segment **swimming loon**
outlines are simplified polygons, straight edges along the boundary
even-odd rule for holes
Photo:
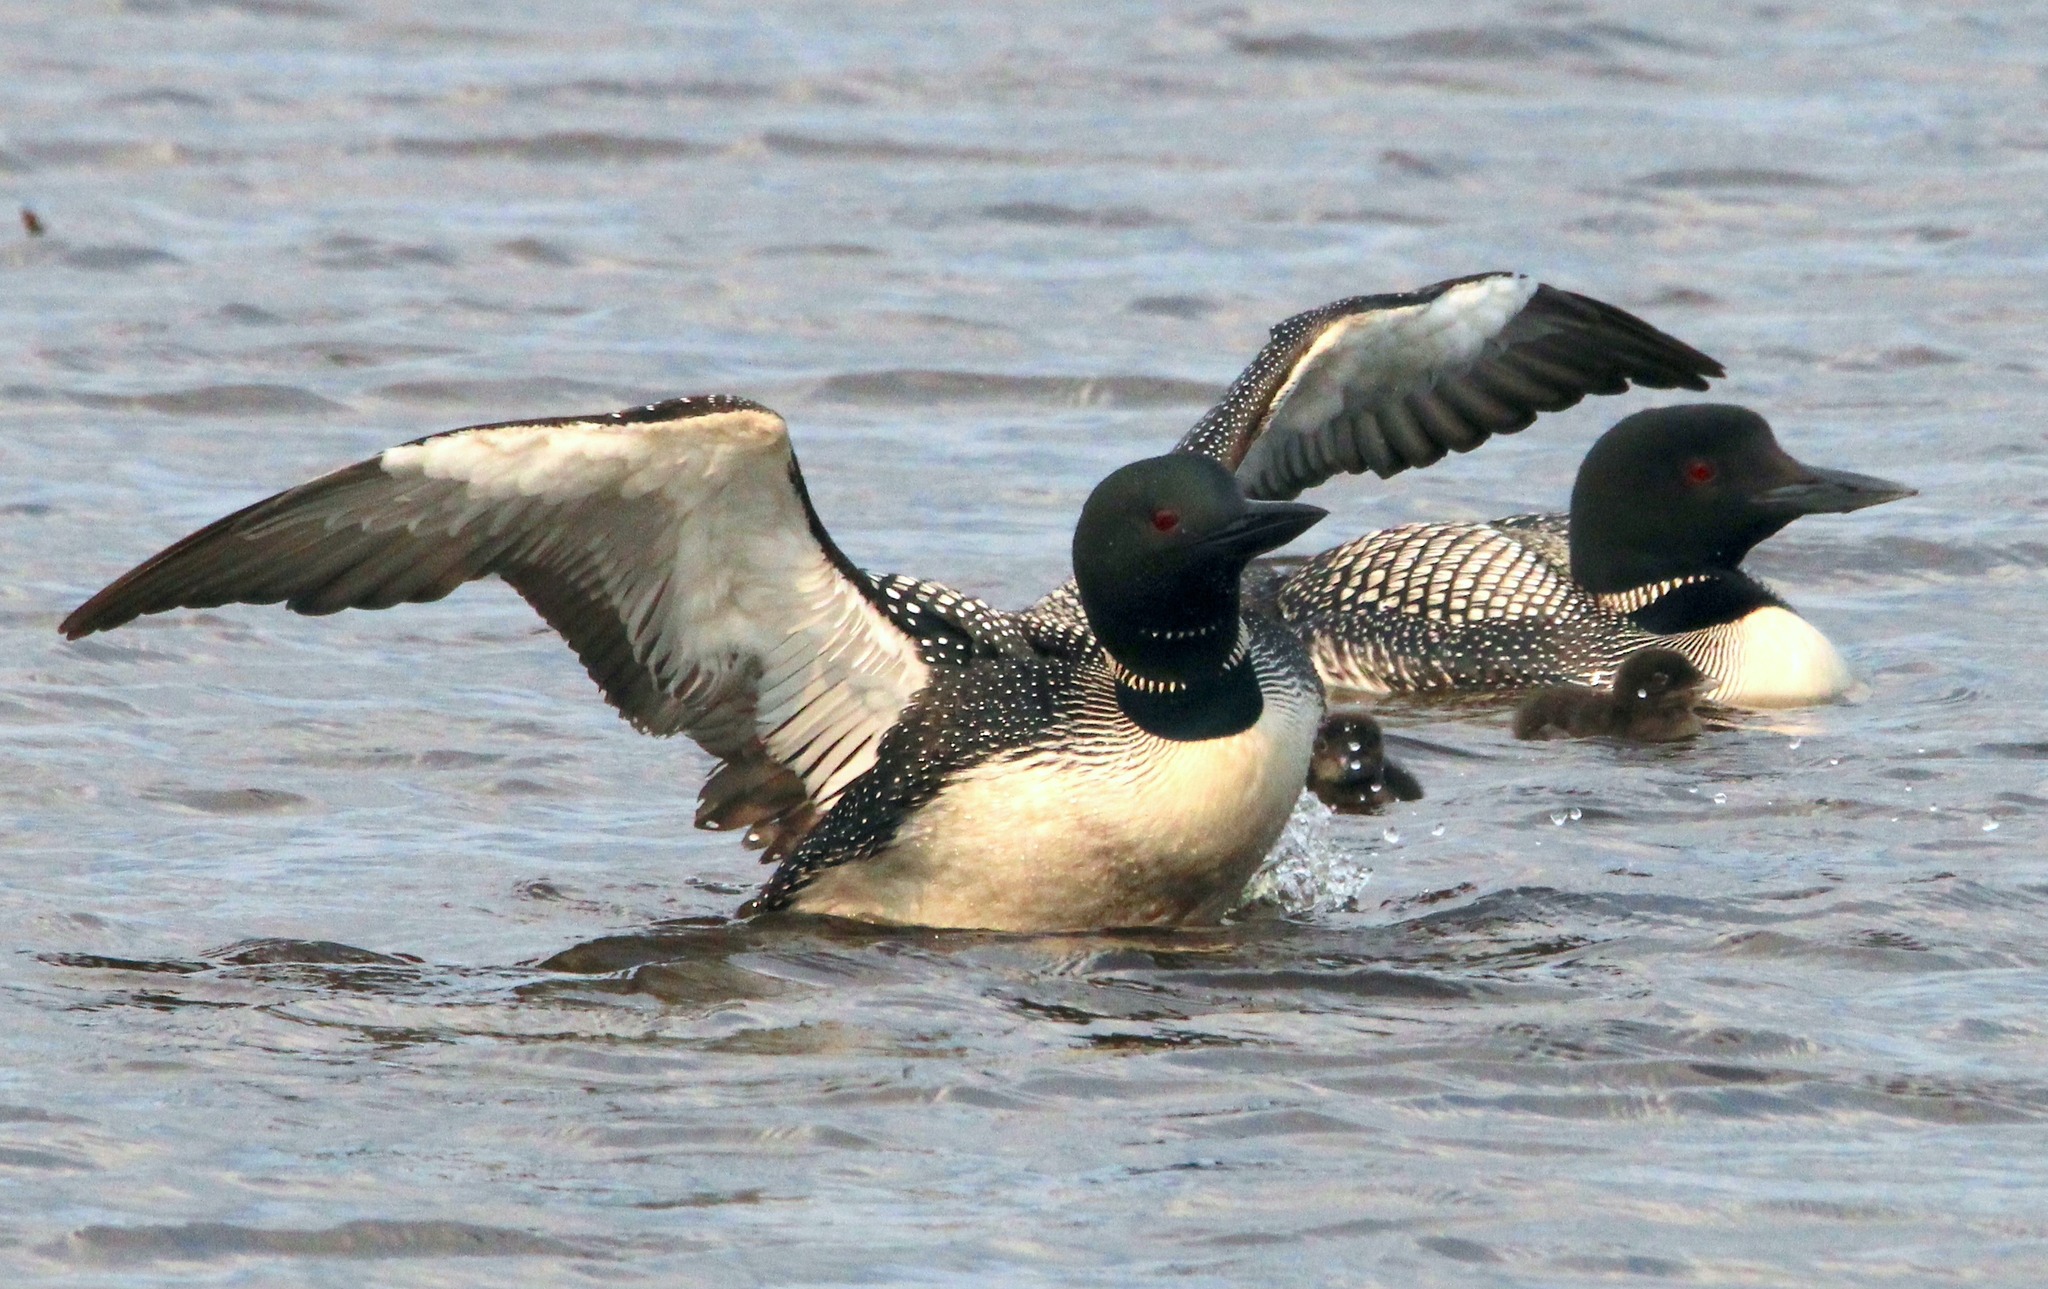
[[[1341,813],[1376,814],[1392,802],[1421,800],[1425,792],[1412,774],[1385,756],[1383,730],[1371,715],[1354,710],[1328,712],[1316,737],[1309,765],[1308,788],[1326,805]]]
[[[1739,566],[1751,548],[1802,515],[1847,512],[1912,495],[1913,489],[1874,477],[1802,465],[1782,450],[1764,418],[1742,407],[1702,404],[1639,411],[1616,424],[1588,451],[1573,488],[1570,515],[1520,515],[1491,523],[1417,523],[1371,533],[1306,560],[1279,587],[1277,608],[1309,645],[1326,685],[1370,692],[1499,689],[1560,682],[1605,686],[1624,657],[1650,644],[1675,649],[1714,681],[1707,697],[1719,704],[1758,707],[1803,705],[1839,697],[1852,683],[1846,664],[1829,640]]]
[[[1704,728],[1697,709],[1711,681],[1680,652],[1653,646],[1630,654],[1619,666],[1610,690],[1574,685],[1548,686],[1533,693],[1517,708],[1512,726],[1515,738],[1527,740],[1560,736],[1577,738],[1603,736],[1638,742],[1670,742],[1697,736]]]
[[[60,625],[73,639],[170,608],[277,602],[306,615],[436,600],[475,578],[502,576],[568,641],[609,702],[643,732],[689,735],[720,762],[703,787],[699,826],[746,829],[780,866],[744,913],[789,909],[879,922],[1037,931],[1215,921],[1234,903],[1280,832],[1304,783],[1323,693],[1301,644],[1271,612],[1240,613],[1240,580],[1248,560],[1297,536],[1325,513],[1302,503],[1248,500],[1225,467],[1188,453],[1141,461],[1112,472],[1086,501],[1072,543],[1081,619],[1048,631],[931,582],[862,573],[830,539],[810,501],[781,417],[753,401],[709,395],[603,415],[495,423],[426,437],[256,503],[179,541],[101,590]]]

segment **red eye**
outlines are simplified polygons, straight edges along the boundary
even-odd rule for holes
[[[1177,511],[1169,509],[1159,509],[1154,512],[1151,518],[1151,522],[1155,530],[1163,534],[1175,532],[1180,526],[1181,518]]]
[[[1711,483],[1717,478],[1718,472],[1713,463],[1703,460],[1694,460],[1684,467],[1684,476],[1688,483],[1697,486]]]

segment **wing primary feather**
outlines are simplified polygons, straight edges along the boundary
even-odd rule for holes
[[[286,606],[296,612],[311,615],[331,614],[348,608],[378,609],[402,602],[404,596],[389,597],[389,587],[418,565],[426,551],[422,543],[361,534],[341,553],[344,557],[316,570],[316,577],[306,577]]]
[[[1362,467],[1383,478],[1389,477],[1403,468],[1392,447],[1381,423],[1383,414],[1389,411],[1389,407],[1382,407],[1378,412],[1361,411],[1354,421],[1354,443],[1358,446]]]
[[[1364,438],[1371,420],[1370,410],[1359,409],[1333,423],[1332,447],[1333,455],[1332,465],[1336,471],[1355,473],[1364,471],[1370,467],[1365,453]]]
[[[1539,372],[1554,373],[1569,380],[1570,384],[1582,397],[1587,394],[1614,394],[1624,392],[1628,386],[1628,380],[1615,363],[1603,353],[1590,353],[1573,345],[1570,337],[1550,336],[1537,339],[1513,351],[1516,361],[1536,367]]]
[[[1613,389],[1608,388],[1609,379],[1574,362],[1569,356],[1538,352],[1532,344],[1504,352],[1496,358],[1494,365],[1510,370],[1531,380],[1542,382],[1556,391],[1557,405],[1546,410],[1557,410],[1576,405],[1589,393],[1618,392],[1625,384]]]
[[[1473,369],[1468,378],[1471,383],[1503,404],[1527,408],[1535,412],[1562,410],[1579,400],[1576,395],[1539,379],[1513,364],[1506,355],[1497,355]]]
[[[1440,458],[1445,452],[1431,437],[1418,405],[1426,400],[1427,395],[1411,394],[1405,398],[1387,404],[1381,410],[1378,420],[1399,463],[1398,469],[1405,469],[1418,464],[1426,465]]]
[[[1531,409],[1502,402],[1468,379],[1445,381],[1437,387],[1436,395],[1460,416],[1471,431],[1463,441],[1446,440],[1446,445],[1460,452],[1475,449],[1492,434],[1516,432],[1534,422],[1535,412]]]

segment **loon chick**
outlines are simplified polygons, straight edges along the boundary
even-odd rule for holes
[[[752,401],[710,395],[607,414],[476,426],[427,437],[258,502],[179,541],[95,594],[60,626],[73,639],[171,608],[278,602],[307,615],[439,599],[474,578],[502,576],[566,639],[611,704],[645,733],[687,733],[720,762],[701,793],[699,826],[747,829],[781,865],[744,913],[788,909],[888,923],[1038,931],[1213,921],[1232,905],[1280,832],[1303,785],[1323,695],[1301,645],[1271,613],[1239,613],[1245,564],[1304,531],[1325,512],[1299,503],[1247,500],[1226,468],[1186,453],[1137,462],[1110,474],[1085,503],[1072,551],[1084,622],[1052,633],[932,583],[860,572],[830,539],[810,501],[781,417]]]
[[[1709,698],[1722,705],[1765,707],[1811,704],[1840,696],[1852,682],[1847,666],[1829,640],[1739,565],[1753,547],[1802,515],[1848,512],[1913,495],[1915,490],[1883,479],[1803,465],[1782,450],[1764,418],[1740,406],[1700,404],[1641,411],[1620,421],[1596,442],[1579,469],[1568,515],[1518,515],[1487,524],[1425,522],[1374,532],[1308,559],[1288,576],[1276,595],[1279,610],[1307,643],[1326,685],[1369,692],[1508,689],[1563,682],[1604,687],[1627,655],[1652,644],[1677,650],[1712,680]]]
[[[1422,787],[1411,773],[1385,757],[1383,732],[1375,719],[1361,711],[1331,712],[1324,720],[1315,740],[1308,772],[1308,787],[1326,805],[1341,813],[1375,814],[1394,801],[1415,801],[1425,796]]]
[[[1513,732],[1517,739],[1606,736],[1636,742],[1670,742],[1694,737],[1704,729],[1697,708],[1710,681],[1690,660],[1676,650],[1654,647],[1638,650],[1621,663],[1609,691],[1571,684],[1546,687],[1530,695],[1514,713]]]

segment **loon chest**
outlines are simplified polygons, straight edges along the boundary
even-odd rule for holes
[[[796,898],[798,909],[871,921],[1041,931],[1213,921],[1228,911],[1277,839],[1301,791],[1322,706],[1313,684],[1266,682],[1260,719],[1239,733],[1191,742],[1160,738],[1122,719],[1097,722],[1061,744],[1026,748],[992,758],[948,783],[937,798],[907,821],[887,852],[824,871]]]
[[[1707,696],[1716,703],[1748,707],[1790,707],[1822,702],[1842,696],[1853,680],[1845,660],[1823,633],[1797,614],[1781,606],[1767,604],[1731,622],[1684,633],[1670,642],[1719,683]]]

